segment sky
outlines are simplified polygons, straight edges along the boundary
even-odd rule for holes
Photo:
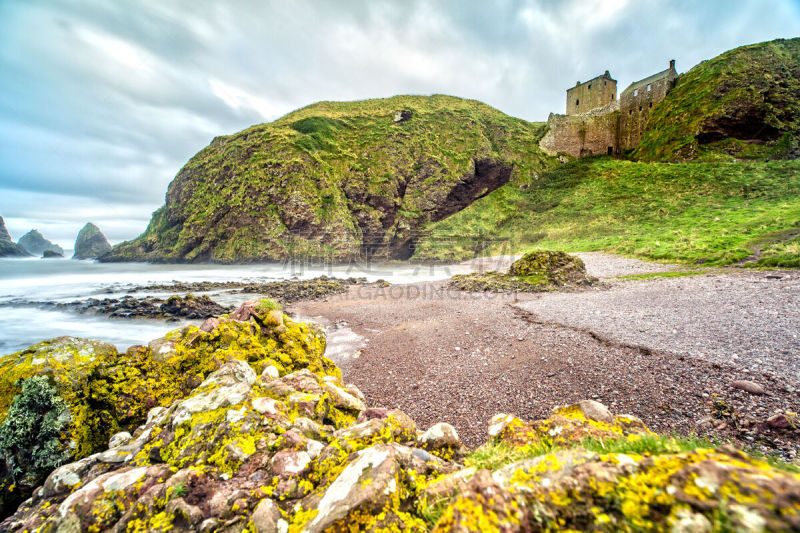
[[[545,121],[550,112],[564,112],[566,88],[610,70],[621,91],[631,82],[666,68],[673,58],[680,73],[724,51],[745,44],[800,35],[800,0],[360,0],[229,0],[216,2],[200,0],[0,0],[0,212],[15,240],[33,227],[66,248],[72,248],[77,231],[89,220],[99,225],[113,243],[133,238],[144,230],[152,212],[163,203],[167,186],[186,161],[218,135],[227,135],[320,100],[352,100],[406,94],[442,93],[484,101],[506,113],[532,121]]]

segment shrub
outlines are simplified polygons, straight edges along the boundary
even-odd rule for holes
[[[69,423],[69,410],[64,400],[60,398],[45,376],[33,376],[23,381],[21,392],[14,397],[5,420],[0,427],[0,456],[5,461],[7,469],[18,484],[25,484],[25,480],[33,480],[45,475],[65,462],[69,457],[59,439],[60,431]]]

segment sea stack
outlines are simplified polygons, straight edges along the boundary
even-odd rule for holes
[[[73,259],[96,259],[106,254],[111,250],[111,246],[103,233],[97,226],[90,222],[85,225],[78,234],[75,245],[75,250]]]
[[[33,229],[19,239],[17,244],[30,254],[36,256],[42,256],[45,251],[53,252],[59,256],[63,256],[63,249],[59,246],[46,239],[38,230]]]
[[[21,247],[12,241],[11,237],[5,225],[3,218],[0,215],[0,257],[22,257],[31,255]]]

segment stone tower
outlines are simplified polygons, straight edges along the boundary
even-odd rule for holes
[[[609,71],[607,69],[604,74],[583,83],[577,81],[576,86],[567,90],[566,107],[566,115],[574,115],[584,113],[593,109],[603,107],[616,100],[617,92],[617,81],[611,78]]]

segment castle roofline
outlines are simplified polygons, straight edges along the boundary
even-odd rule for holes
[[[591,83],[597,80],[604,80],[611,81],[615,83],[618,81],[611,77],[609,71],[607,70],[602,74],[583,82],[578,81],[575,86],[568,88],[567,91],[571,90],[575,88],[586,84]]]
[[[621,94],[625,94],[635,89],[641,88],[658,80],[666,77],[671,71],[675,71],[674,66],[674,60],[670,64],[669,68],[657,73],[640,80],[631,83]]]

